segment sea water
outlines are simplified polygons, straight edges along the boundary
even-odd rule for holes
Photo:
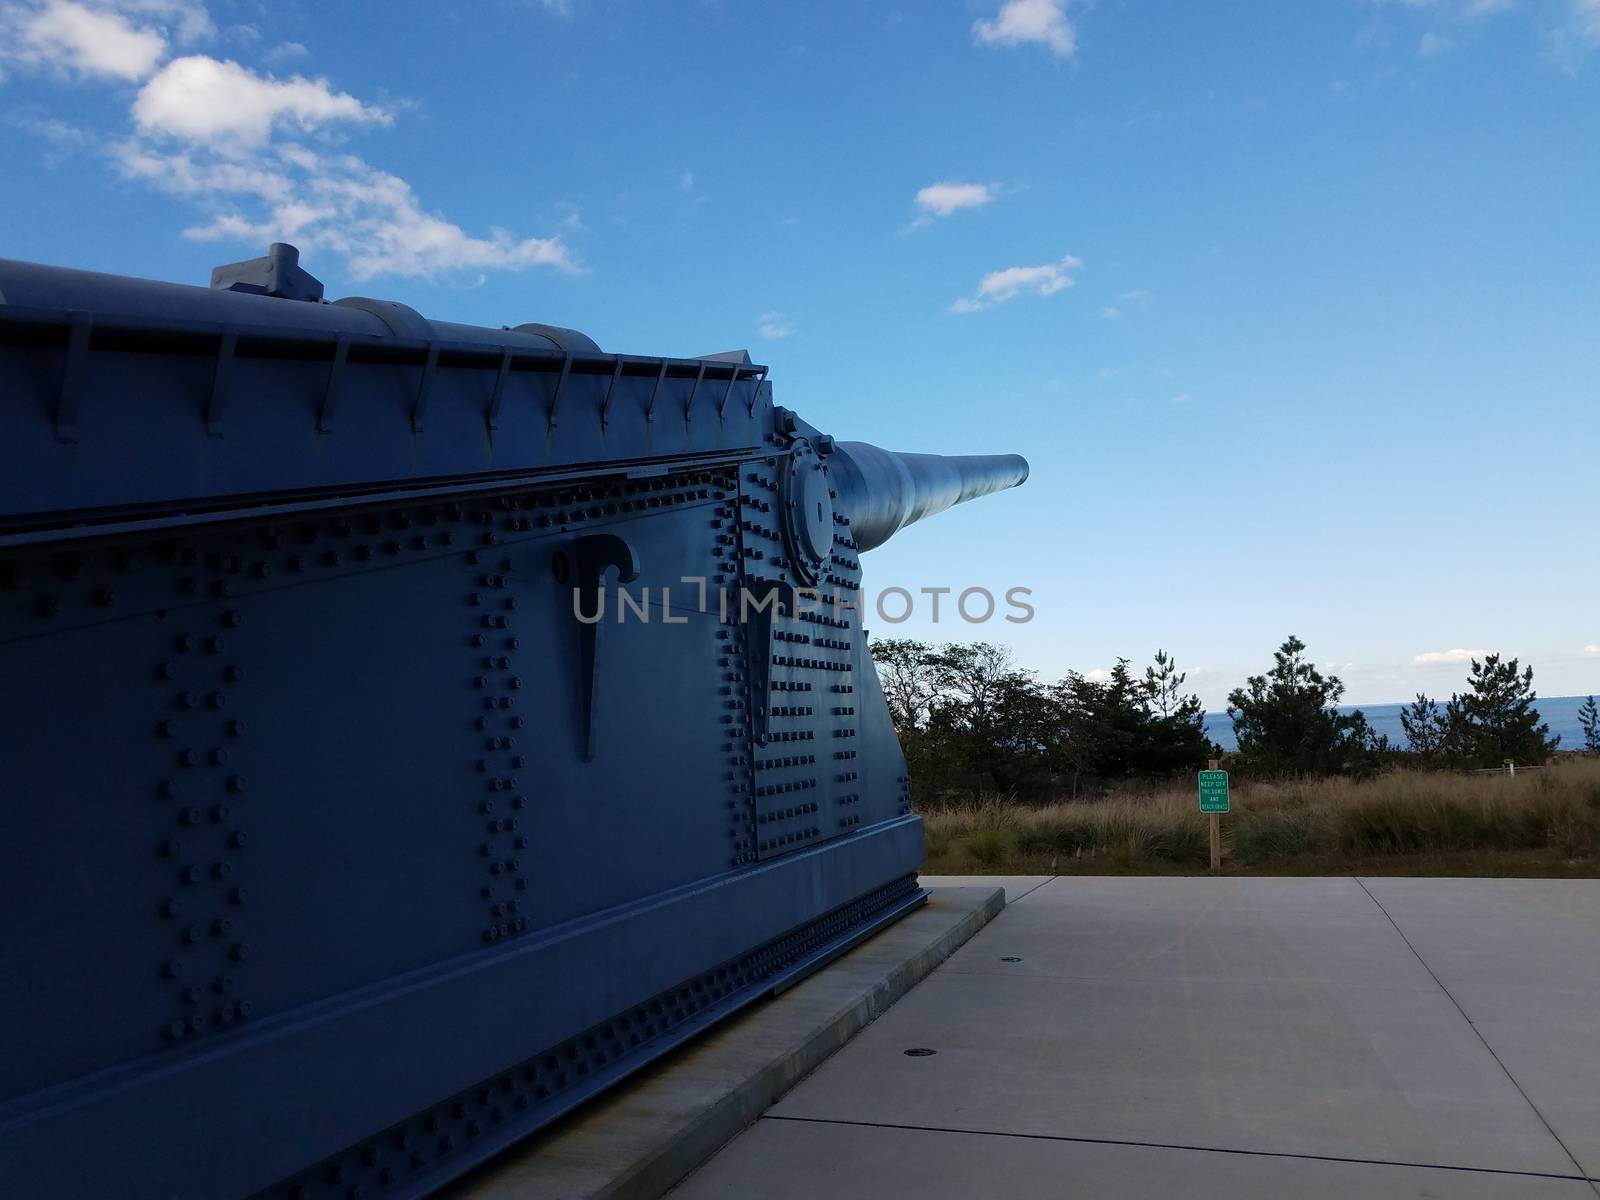
[[[1560,748],[1564,750],[1582,750],[1584,746],[1583,733],[1579,721],[1579,710],[1586,700],[1583,696],[1540,697],[1533,703],[1544,722],[1548,723],[1551,736],[1560,735]],[[1400,713],[1409,706],[1405,704],[1380,704],[1376,705],[1342,706],[1339,712],[1351,712],[1358,708],[1364,713],[1370,727],[1376,732],[1384,735],[1398,748],[1405,749],[1408,744],[1400,720]],[[1228,751],[1236,750],[1237,743],[1231,721],[1226,712],[1207,712],[1204,723],[1208,736]]]

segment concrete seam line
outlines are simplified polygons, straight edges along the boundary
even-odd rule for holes
[[[666,1145],[639,1158],[595,1195],[597,1200],[654,1200],[670,1190],[760,1118],[773,1105],[924,978],[997,915],[1006,901],[998,888],[991,897],[906,962],[891,968],[854,1000],[833,1013],[812,1035],[778,1055],[703,1111]],[[778,1004],[799,991],[786,992]]]
[[[1577,1177],[1587,1182],[1599,1197],[1600,1189],[1542,1112],[1527,1093],[1454,996],[1410,941],[1393,916],[1361,878],[1352,876],[1355,882],[1380,910],[1418,962],[1450,1002],[1519,1094],[1578,1172]]]
[[[1042,889],[1048,885],[1059,880],[1061,876],[1050,876],[1037,883],[1014,898],[1007,894],[1005,900],[1006,904],[1014,904]]]
[[[829,1118],[777,1115],[765,1115],[762,1120],[796,1123],[861,1127],[979,1137],[1170,1150],[1198,1153],[1286,1159],[1535,1178],[1594,1183],[1592,1179],[1581,1172],[1576,1175],[1514,1169],[1353,1157],[1286,1151],[1279,1151],[1054,1134],[1026,1133]]]

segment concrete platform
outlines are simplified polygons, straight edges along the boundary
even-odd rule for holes
[[[674,1200],[732,1197],[1057,1196],[1063,1195],[1596,1197],[1600,1165],[1600,881],[1109,878],[1019,880],[1007,911],[678,1189]]]
[[[530,1138],[439,1193],[454,1200],[568,1200],[592,1197],[626,1200],[658,1197],[756,1119],[781,1095],[891,1005],[998,914],[1005,902],[1000,887],[954,886],[934,889],[927,903],[781,995],[751,1006],[549,1129]]]

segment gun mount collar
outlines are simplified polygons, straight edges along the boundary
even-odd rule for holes
[[[834,495],[829,471],[808,439],[799,438],[783,462],[783,474],[780,481],[781,494],[784,501],[783,530],[785,541],[793,557],[796,570],[808,583],[816,583],[832,550],[835,520]]]

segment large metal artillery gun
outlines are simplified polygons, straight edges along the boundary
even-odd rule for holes
[[[605,354],[580,333],[538,324],[491,330],[428,320],[403,305],[358,297],[329,304],[289,247],[219,270],[208,290],[0,261],[0,786],[7,833],[0,851],[1,975],[0,1174],[15,1195],[372,1197],[421,1195],[749,1001],[794,979],[920,902],[921,823],[909,810],[906,772],[863,638],[859,554],[925,514],[1022,481],[1027,466],[1014,456],[943,459],[833,441],[774,402],[765,370],[742,353],[680,359]]]

